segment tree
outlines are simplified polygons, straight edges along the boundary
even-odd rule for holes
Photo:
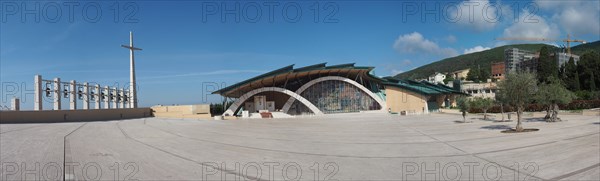
[[[481,109],[482,105],[481,107],[481,103],[478,98],[479,97],[474,97],[470,99],[466,99],[468,100],[469,108],[469,109],[473,108],[471,109]]]
[[[596,90],[596,86],[594,78],[595,76],[594,77],[594,72],[590,72],[590,78],[589,82],[590,82],[589,86],[589,90],[591,91],[595,91]]]
[[[470,68],[470,71],[468,72],[466,80],[472,81],[476,83],[483,82],[487,82],[487,79],[492,76],[491,75],[490,70],[483,68],[485,69],[481,69],[479,65]]]
[[[596,89],[596,85],[600,85],[600,56],[596,51],[591,51],[582,55],[577,63],[577,71],[579,74],[580,90],[584,90],[593,91]]]
[[[537,77],[540,82],[546,82],[546,81],[548,77],[552,77],[557,78],[558,76],[558,72],[559,68],[558,66],[558,62],[550,57],[550,54],[547,46],[543,46],[540,50],[540,54],[538,59],[537,76]]]
[[[497,90],[495,97],[496,103],[500,105],[501,113],[502,118],[501,121],[505,121],[504,116],[504,102],[506,102],[506,96],[505,91]]]
[[[454,81],[454,78],[452,74],[450,73],[449,73],[445,76],[447,77],[443,80],[444,84],[448,84],[448,82],[453,81]]]
[[[218,115],[223,114],[226,110],[230,106],[233,104],[233,101],[225,101],[221,103],[211,103],[209,106],[211,115]]]
[[[566,77],[565,72],[565,68],[566,68],[565,64],[564,64],[560,66],[558,76],[560,79],[560,80],[564,81]]]
[[[517,108],[517,125],[515,129],[518,132],[523,131],[521,120],[521,116],[524,110],[525,104],[530,103],[537,89],[537,84],[536,77],[534,74],[526,72],[518,72],[516,73],[510,73],[506,76],[506,80],[502,81],[498,83],[498,87],[505,95],[504,103],[511,105]]]
[[[548,78],[548,82],[542,83],[538,86],[538,91],[535,97],[537,103],[545,104],[548,108],[548,113],[545,119],[549,122],[553,122],[560,121],[560,118],[557,117],[559,108],[557,104],[566,104],[572,101],[575,97],[575,95],[563,86],[558,79],[554,78]]]
[[[573,57],[570,57],[569,61],[568,61],[564,67],[563,71],[563,75],[562,77],[564,82],[569,90],[573,91],[577,91],[580,89],[579,74],[577,70],[577,66],[574,61]]]
[[[477,83],[480,81],[479,77],[480,72],[478,68],[472,68],[474,67],[470,68],[470,70],[467,74],[466,80],[473,81]]]
[[[492,105],[493,107],[493,100],[490,98],[476,97],[472,99],[471,99],[470,103],[471,107],[475,108],[476,109],[482,109],[484,113],[484,120],[487,120],[487,111]]]
[[[487,82],[487,80],[491,75],[490,71],[487,69],[480,69],[479,77],[478,77],[480,82]]]
[[[466,122],[466,113],[470,106],[468,99],[466,96],[461,96],[457,98],[457,106],[462,113],[463,118],[463,122]]]

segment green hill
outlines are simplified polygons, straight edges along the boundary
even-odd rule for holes
[[[396,78],[409,79],[415,79],[426,78],[436,72],[446,73],[469,68],[479,65],[481,67],[490,67],[491,63],[502,62],[504,58],[504,50],[507,48],[517,48],[532,51],[538,51],[542,46],[546,46],[546,44],[516,44],[514,45],[506,45],[479,52],[448,58],[425,65],[406,72],[401,73],[395,76]],[[572,47],[572,53],[579,55],[589,50],[600,50],[600,41],[579,45]],[[554,51],[558,49],[558,47],[553,47]]]
[[[600,41],[594,41],[596,42],[585,43],[587,44],[582,44],[575,46],[571,48],[572,53],[577,55],[581,55],[588,51],[593,50],[600,52]]]

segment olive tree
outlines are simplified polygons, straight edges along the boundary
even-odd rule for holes
[[[521,121],[521,117],[525,107],[525,105],[531,102],[533,97],[537,90],[537,82],[536,77],[534,74],[527,72],[519,72],[515,73],[510,73],[506,75],[506,80],[498,83],[499,92],[502,92],[505,96],[502,101],[506,104],[511,105],[517,109],[517,124],[515,130],[519,132],[524,130],[523,129]]]
[[[468,98],[465,96],[461,96],[457,98],[457,106],[462,113],[463,118],[463,122],[466,122],[466,113],[468,110],[470,106],[470,104]]]
[[[504,112],[504,108],[506,96],[503,91],[502,91],[498,89],[498,90],[495,95],[495,102],[500,106],[501,114],[501,121],[505,121]]]
[[[494,102],[491,98],[475,97],[476,98],[472,99],[471,104],[473,108],[482,109],[482,110],[484,113],[484,120],[487,120],[487,110],[493,106]]]
[[[557,117],[559,109],[558,104],[566,104],[572,101],[573,98],[575,97],[574,94],[565,88],[558,79],[549,77],[545,83],[541,83],[538,87],[538,91],[535,97],[536,102],[547,106],[547,114],[544,119],[549,122],[553,122],[560,121],[560,118]]]

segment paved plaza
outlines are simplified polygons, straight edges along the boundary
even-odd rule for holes
[[[510,134],[499,132],[504,129],[515,126],[516,122],[499,122],[485,121],[474,115],[468,117],[474,123],[455,123],[463,118],[455,114],[436,114],[413,116],[402,116],[374,113],[350,113],[345,114],[283,119],[215,120],[190,120],[151,118],[97,122],[38,124],[0,124],[0,135],[2,180],[53,180],[63,180],[63,172],[67,180],[120,180],[129,179],[152,180],[342,180],[600,180],[600,118],[591,116],[563,115],[563,122],[549,123],[525,117],[524,128],[540,128],[538,132]]]

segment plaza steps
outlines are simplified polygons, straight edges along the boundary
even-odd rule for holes
[[[269,115],[273,118],[292,118],[295,117],[288,114],[281,112],[268,112]],[[263,116],[259,113],[250,113],[249,118],[252,119],[258,119],[269,118]]]

